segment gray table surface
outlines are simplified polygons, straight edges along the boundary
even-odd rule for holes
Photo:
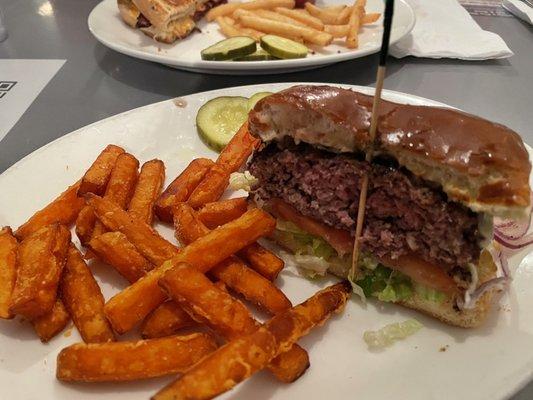
[[[131,58],[108,49],[94,40],[87,27],[87,16],[99,0],[0,0],[0,7],[4,12],[9,33],[8,40],[0,44],[0,58],[67,59],[65,65],[45,88],[0,144],[0,173],[31,152],[63,135],[93,122],[130,109],[177,96],[213,89],[249,84],[302,81],[373,85],[375,76],[376,55],[309,71],[280,75],[250,76],[228,76],[197,74],[175,70],[156,64]],[[520,133],[526,142],[533,144],[533,28],[515,18],[475,17],[481,26],[500,35],[516,55],[505,60],[467,62],[455,60],[434,60],[409,58],[391,61],[387,71],[385,88],[413,94],[440,101],[506,125]],[[533,399],[533,382],[516,395],[513,400]],[[47,2],[53,10],[50,15],[41,15],[37,10]]]

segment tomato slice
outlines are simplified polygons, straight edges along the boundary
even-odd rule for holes
[[[394,260],[389,258],[383,257],[380,260],[383,264],[408,276],[415,282],[437,290],[441,292],[451,294],[457,292],[457,285],[453,279],[441,268],[434,264],[428,262],[413,254],[401,256]]]
[[[330,227],[309,217],[305,216],[299,212],[293,207],[280,199],[273,199],[269,202],[270,210],[275,216],[291,222],[298,226],[301,229],[313,235],[321,237],[329,243],[341,256],[352,252],[353,248],[353,240],[348,232],[343,230]],[[444,293],[455,293],[457,290],[457,285],[453,279],[441,268],[436,265],[426,261],[413,254],[409,254],[394,259],[383,257],[380,260],[383,264],[408,276],[414,281]]]
[[[353,240],[347,231],[330,227],[300,213],[293,207],[280,199],[272,199],[269,203],[272,213],[278,217],[293,223],[303,230],[311,234],[322,238],[328,242],[341,256],[351,253],[353,249]]]

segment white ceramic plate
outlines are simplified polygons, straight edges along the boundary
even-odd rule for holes
[[[354,298],[343,313],[301,340],[300,344],[310,352],[311,367],[301,379],[290,385],[279,384],[266,372],[259,373],[230,393],[232,398],[261,400],[360,399],[389,399],[432,400],[449,399],[488,400],[506,398],[530,380],[533,366],[533,255],[520,254],[514,257],[511,263],[514,279],[510,293],[504,297],[483,328],[468,330],[454,328],[399,306],[371,301],[365,306]],[[167,183],[194,158],[202,156],[215,157],[197,137],[194,123],[197,110],[206,100],[223,95],[249,95],[261,91],[277,91],[292,84],[273,84],[226,89],[186,96],[187,107],[178,107],[170,100],[129,111],[82,128],[47,145],[28,156],[0,175],[0,225],[17,226],[81,176],[104,146],[113,143],[123,146],[143,161],[155,158],[163,159],[167,168]],[[13,400],[95,400],[99,399],[120,400],[146,399],[172,378],[164,378],[133,383],[111,384],[62,384],[54,378],[57,353],[64,347],[80,340],[75,328],[61,334],[46,345],[40,344],[30,325],[16,321],[0,321],[0,399]],[[362,338],[364,330],[377,329],[388,323],[402,321],[408,318],[417,318],[425,327],[413,336],[383,351],[369,351]],[[328,283],[305,280],[284,271],[277,282],[294,303],[300,302]],[[93,269],[107,299],[124,286],[124,282],[110,267],[95,265]],[[423,105],[443,105],[423,98],[385,90],[384,97],[393,101]],[[157,227],[172,241],[172,229]],[[373,88],[351,87],[370,94]]]
[[[170,45],[156,42],[142,33],[129,27],[121,20],[115,0],[104,0],[93,9],[88,20],[89,29],[100,42],[114,50],[138,58],[156,62],[180,69],[219,74],[259,74],[282,73],[319,67],[345,60],[362,57],[379,51],[382,37],[382,17],[376,23],[364,26],[359,37],[360,47],[354,51],[334,43],[323,50],[314,49],[316,54],[309,54],[307,58],[302,59],[246,62],[220,61],[203,61],[200,57],[201,50],[223,39],[223,35],[219,33],[217,24],[200,21],[199,26],[203,33],[194,33],[185,39]],[[394,20],[391,35],[391,43],[395,43],[411,31],[416,20],[412,8],[403,0],[397,0],[395,7]],[[383,2],[379,0],[368,0],[366,8],[367,12],[383,12]],[[346,0],[327,0],[328,5],[350,3]]]

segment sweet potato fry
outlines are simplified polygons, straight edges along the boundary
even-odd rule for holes
[[[67,255],[67,259],[60,282],[60,292],[61,298],[84,342],[91,343],[114,341],[115,338],[110,326],[103,312],[104,302],[104,298],[97,283],[78,250],[73,244],[70,244]]]
[[[210,281],[206,276],[188,264],[182,263],[164,274],[159,283],[174,300],[185,308],[194,318],[198,318],[224,337],[230,340],[250,333],[259,328],[259,323],[255,321],[248,309],[239,301],[235,299],[226,291]],[[280,354],[279,359],[272,367],[274,373],[282,382],[291,382],[298,378],[307,369],[309,362],[306,351],[296,346],[288,355]]]
[[[138,181],[133,196],[130,201],[128,208],[128,212],[135,217],[151,225],[153,220],[153,207],[161,192],[165,177],[165,168],[164,163],[160,160],[154,159],[143,164],[140,172]]]
[[[70,241],[70,232],[63,225],[53,224],[44,227],[29,236],[21,242],[18,251],[18,268],[16,281],[9,310],[13,313],[22,315],[31,320],[50,312],[56,301],[58,284],[65,262],[68,245]]]
[[[133,244],[129,241],[125,235],[120,232],[107,232],[96,237],[92,238],[88,245],[91,250],[96,254],[99,259],[115,268],[119,273],[131,283],[135,282],[143,276],[154,267],[144,256],[139,253]]]
[[[259,141],[250,135],[248,128],[247,121],[234,136],[220,154],[215,165],[210,169],[192,193],[187,201],[193,208],[199,208],[208,203],[218,201],[229,183],[229,175],[233,172],[237,171],[246,161]]]
[[[197,186],[204,177],[208,171],[214,164],[214,162],[208,159],[202,158],[192,160],[189,165],[163,192],[156,202],[154,209],[155,213],[161,221],[172,223],[172,208],[175,203],[186,201]]]
[[[90,241],[93,236],[94,229],[97,219],[91,207],[86,206],[81,209],[78,215],[76,221],[75,231],[77,236],[82,244],[86,245]]]
[[[255,209],[247,212],[238,219],[216,229],[182,249],[175,257],[152,271],[135,283],[116,295],[106,303],[104,310],[109,320],[116,332],[123,333],[132,328],[166,299],[166,295],[159,288],[157,282],[164,272],[172,268],[180,262],[187,262],[204,273],[242,248],[252,243],[262,236],[271,233],[275,226],[275,221],[267,214],[261,210]],[[87,199],[97,211],[105,201],[93,195]],[[119,229],[128,236],[121,225]]]
[[[283,293],[269,281],[254,271],[250,270],[238,257],[232,256],[210,270],[211,274],[216,278],[222,281],[232,289],[241,294],[250,301],[269,312],[274,314],[285,310],[291,307],[291,303]],[[209,229],[207,228],[199,221],[191,207],[184,203],[181,203],[175,207],[175,220],[176,234],[178,239],[186,244],[190,243],[209,233]]]
[[[80,196],[86,193],[93,193],[101,196],[105,191],[109,179],[117,158],[120,154],[124,153],[124,149],[115,145],[108,145],[100,154],[83,176],[78,193]]]
[[[58,223],[68,226],[74,222],[84,205],[83,199],[78,197],[77,194],[80,183],[79,181],[71,186],[64,192],[45,207],[36,213],[25,223],[18,228],[14,235],[20,240],[22,240],[41,228],[47,225]]]
[[[243,296],[249,301],[271,314],[275,314],[290,308],[291,303],[281,290],[274,285],[267,279],[248,267],[237,257],[231,257],[211,269],[210,274],[217,279],[222,281],[233,290]]]
[[[254,270],[269,280],[273,282],[284,267],[284,261],[274,254],[257,243],[253,243],[237,253],[240,257],[247,261]]]
[[[231,341],[206,357],[189,369],[185,374],[153,396],[151,400],[197,400],[210,399],[230,389],[256,372],[262,369],[278,355],[292,346],[298,339],[307,334],[315,327],[321,325],[334,313],[341,312],[351,291],[350,285],[344,282],[329,287],[317,293],[303,303],[275,316],[253,333]]]
[[[138,173],[139,161],[132,155],[128,153],[123,153],[118,156],[116,163],[112,171],[105,193],[103,197],[113,202],[125,210],[133,194],[138,178]],[[101,222],[96,221],[92,235],[97,236],[105,232],[105,229]]]
[[[200,316],[204,320],[218,333],[229,340],[254,331],[256,327],[255,321],[247,308],[239,301],[235,299],[228,293],[220,289],[201,272],[187,264],[181,263],[165,273],[159,280],[159,284],[171,298],[179,304],[185,303],[190,308],[194,315]]]
[[[11,230],[9,227],[0,228],[0,318],[7,319],[11,319],[14,315],[9,310],[9,308],[16,279],[16,267],[18,243]]]
[[[138,220],[130,215],[116,204],[106,199],[87,193],[86,198],[87,204],[91,206],[99,220],[103,223],[106,228],[111,231],[118,231],[122,232],[138,251],[152,263],[157,266],[161,265],[165,261],[178,254],[179,250],[172,244],[163,238],[149,225],[142,221]]]
[[[32,321],[33,326],[40,339],[43,343],[47,342],[63,330],[67,325],[70,319],[70,317],[62,301],[58,298],[54,304],[52,310]]]
[[[247,198],[243,197],[238,198],[234,198],[217,202],[208,203],[198,210],[197,214],[198,218],[204,225],[210,229],[213,229],[231,221],[241,216],[248,209]]]
[[[216,349],[216,344],[211,336],[203,333],[197,333],[185,336],[174,336],[165,338],[125,342],[95,343],[90,344],[78,343],[64,349],[58,354],[56,375],[59,380],[74,382],[106,382],[138,380],[183,372],[202,358]]]
[[[115,203],[125,210],[134,191],[138,176],[137,170],[139,165],[138,161],[135,157],[128,153],[122,153],[117,157],[113,168],[103,197]],[[76,221],[76,233],[82,244],[86,245],[91,239],[105,232],[103,225],[97,220],[91,207],[87,206],[81,210]]]
[[[142,325],[141,332],[141,336],[145,339],[170,336],[176,333],[181,329],[196,325],[196,322],[177,304],[173,301],[167,301],[159,306],[151,313],[147,316]]]

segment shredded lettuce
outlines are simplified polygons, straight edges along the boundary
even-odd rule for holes
[[[396,302],[409,299],[416,293],[428,301],[441,302],[445,299],[445,295],[433,289],[412,282],[410,278],[400,272],[392,270],[382,265],[373,257],[366,253],[361,253],[358,262],[359,269],[362,273],[360,280],[350,281],[353,291],[364,300],[368,297],[373,296],[384,302]],[[277,220],[276,234],[287,247],[291,249],[294,254],[294,260],[301,275],[311,280],[325,275],[332,264],[346,263],[346,260],[340,259],[332,246],[322,238],[307,233],[291,222],[283,220]],[[342,265],[340,269],[345,271],[349,266],[349,262],[346,266]]]
[[[414,286],[415,292],[421,297],[428,301],[430,301],[436,303],[441,303],[446,299],[446,295],[445,294],[434,289],[426,286],[415,283]]]
[[[322,238],[312,235],[302,230],[292,223],[288,221],[278,220],[276,228],[283,236],[285,240],[283,241],[290,243],[291,248],[295,253],[297,255],[310,255],[327,260],[337,255],[337,253],[331,245]]]
[[[244,171],[243,173],[239,172],[235,172],[231,173],[229,180],[229,185],[231,189],[236,190],[244,190],[248,192],[250,191],[252,187],[258,183],[258,179],[252,175],[249,171]]]
[[[363,335],[364,340],[370,348],[383,348],[391,345],[397,341],[405,338],[415,333],[423,327],[421,323],[414,319],[410,319],[405,321],[386,325],[386,326],[376,331],[365,331]]]

